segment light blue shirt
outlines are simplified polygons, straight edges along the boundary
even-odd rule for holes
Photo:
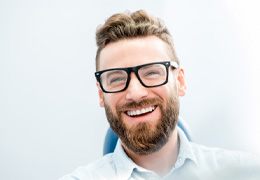
[[[120,140],[118,142],[115,151],[102,157],[102,158],[84,167],[79,167],[72,173],[63,177],[59,180],[106,180],[160,180],[160,179],[167,180],[232,180],[260,180],[260,165],[253,156],[244,153],[224,150],[217,148],[209,148],[189,141],[184,134],[182,130],[178,129],[178,134],[180,142],[180,148],[176,163],[168,174],[163,177],[161,177],[154,172],[150,171],[139,166],[132,161],[123,150]]]

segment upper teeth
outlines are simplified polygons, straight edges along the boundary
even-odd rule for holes
[[[150,107],[149,107],[136,110],[131,110],[127,111],[127,115],[132,116],[138,115],[153,111],[155,108],[154,106]]]

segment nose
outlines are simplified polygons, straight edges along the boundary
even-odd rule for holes
[[[129,83],[128,88],[126,90],[127,94],[126,95],[126,100],[129,101],[133,101],[138,102],[143,99],[147,97],[148,95],[148,89],[142,85],[134,73],[132,72],[130,75],[131,79]]]

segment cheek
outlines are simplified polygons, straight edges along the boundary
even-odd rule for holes
[[[120,105],[120,100],[121,102],[122,98],[116,94],[109,94],[105,96],[104,97],[104,101],[105,105],[109,106],[112,111],[115,112],[115,110],[116,106]]]
[[[168,96],[171,94],[176,92],[176,81],[172,78],[169,77],[168,82],[164,85],[162,86],[161,90],[161,94],[165,94],[163,95]]]
[[[171,89],[169,88],[168,84],[165,84],[165,85],[157,87],[152,89],[151,94],[154,94],[151,96],[159,98],[164,102],[168,102],[167,101],[171,93]]]
[[[157,95],[161,97],[163,99],[164,103],[168,102],[170,98],[171,99],[173,97],[179,96],[178,95],[176,83],[172,82],[171,81],[168,85],[168,83],[165,85],[166,86],[157,91]]]

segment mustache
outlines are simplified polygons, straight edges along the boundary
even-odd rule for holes
[[[159,98],[152,98],[148,99],[144,99],[138,102],[135,101],[129,102],[120,106],[117,106],[116,108],[118,112],[124,112],[130,109],[139,108],[140,108],[153,105],[157,105],[162,106],[163,102],[164,101]]]

